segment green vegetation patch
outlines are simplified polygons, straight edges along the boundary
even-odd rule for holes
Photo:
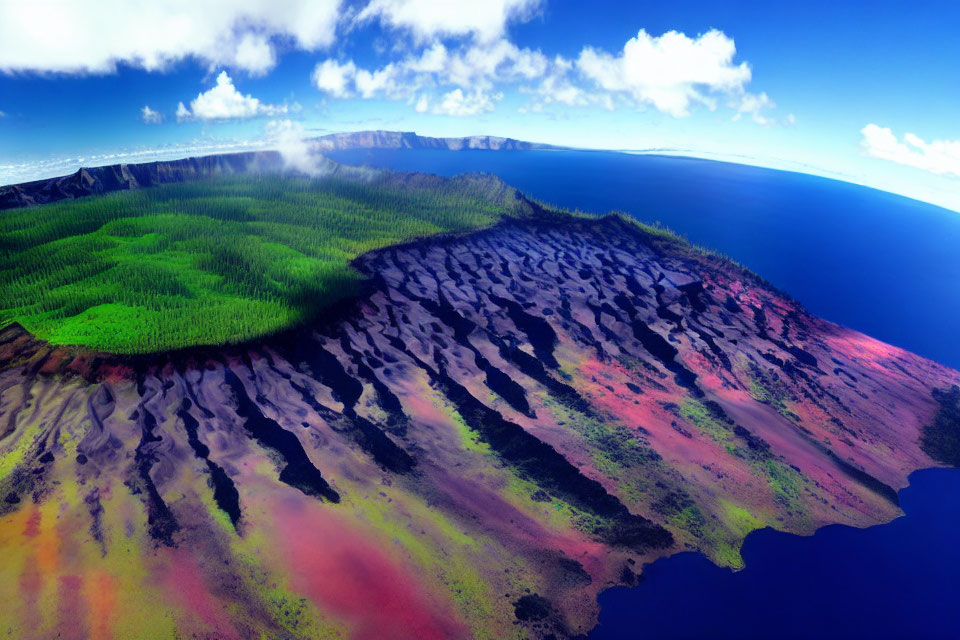
[[[765,372],[755,364],[751,364],[748,369],[749,390],[751,397],[757,401],[768,405],[774,408],[784,417],[794,422],[799,422],[799,416],[789,409],[789,404],[792,400],[791,395],[785,384],[774,374]]]
[[[679,407],[679,414],[686,420],[694,425],[703,433],[718,443],[724,444],[732,442],[734,438],[733,430],[729,425],[717,419],[715,415],[701,402],[688,396]]]
[[[145,353],[202,345],[234,343],[282,330],[310,319],[323,307],[356,292],[361,275],[350,267],[350,260],[364,252],[436,233],[466,231],[488,226],[519,206],[503,183],[493,178],[470,176],[441,181],[385,179],[369,182],[328,177],[317,179],[270,176],[247,176],[203,180],[86,198],[0,213],[0,327],[16,321],[39,337],[56,344],[76,345],[118,353]]]
[[[741,427],[722,421],[707,405],[693,398],[686,398],[678,408],[679,415],[698,428],[700,432],[706,435],[725,449],[728,454],[743,460],[748,464],[756,475],[763,477],[772,491],[777,502],[790,512],[802,512],[802,503],[801,499],[806,483],[802,474],[799,470],[773,457],[766,442]]]
[[[642,501],[647,490],[649,477],[662,470],[662,458],[648,443],[643,428],[631,429],[610,416],[600,418],[588,415],[565,403],[545,395],[542,399],[543,404],[561,424],[568,426],[579,434],[590,451],[593,464],[597,471],[611,479],[617,481],[619,497],[634,502]]]

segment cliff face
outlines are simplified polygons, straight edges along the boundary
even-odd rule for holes
[[[548,145],[526,142],[513,139],[491,136],[476,136],[445,138],[421,136],[413,132],[378,131],[368,131],[330,134],[311,140],[317,150],[326,151],[361,148],[400,149],[423,149],[460,150],[469,149],[506,151],[529,150],[548,147]]]
[[[57,201],[121,190],[135,189],[211,176],[277,171],[283,167],[282,157],[275,151],[211,155],[171,161],[163,161],[133,164],[121,164],[90,168],[82,168],[71,175],[0,187],[0,210],[44,204]]]
[[[25,639],[78,631],[101,637],[133,637],[147,628],[161,636],[237,638],[286,637],[434,638],[515,636],[519,625],[534,637],[584,634],[596,621],[595,593],[613,584],[632,584],[643,563],[667,553],[698,548],[720,563],[739,567],[739,543],[750,530],[764,526],[804,533],[833,522],[865,527],[897,516],[896,493],[912,470],[933,464],[917,441],[938,410],[933,390],[957,383],[958,373],[853,331],[819,320],[739,267],[610,219],[506,222],[486,231],[392,248],[364,256],[356,265],[371,277],[363,296],[301,331],[241,347],[129,359],[48,347],[14,326],[0,333],[0,528],[2,627]]]
[[[241,153],[221,154],[170,161],[162,161],[133,164],[121,164],[81,169],[70,175],[0,187],[0,210],[32,206],[119,190],[136,189],[161,184],[221,175],[276,172],[285,168],[282,156],[277,151],[256,151]],[[478,149],[499,151],[547,148],[547,146],[505,138],[489,136],[475,136],[460,138],[435,138],[420,136],[412,132],[366,131],[332,134],[306,141],[314,153],[357,148],[405,149],[438,149],[449,150]]]

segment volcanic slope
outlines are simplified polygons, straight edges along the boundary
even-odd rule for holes
[[[740,567],[739,545],[748,531],[766,526],[804,534],[831,522],[865,527],[899,515],[896,493],[912,470],[937,464],[921,448],[923,428],[957,429],[944,409],[960,373],[815,317],[744,269],[620,217],[576,218],[542,213],[542,220],[511,220],[460,237],[439,237],[367,253],[354,263],[368,278],[360,295],[302,329],[242,346],[193,350],[158,356],[120,357],[50,346],[13,325],[0,333],[0,601],[0,630],[15,637],[357,638],[566,637],[586,633],[597,621],[596,592],[611,585],[634,583],[643,564],[665,554],[698,548],[720,564]]]

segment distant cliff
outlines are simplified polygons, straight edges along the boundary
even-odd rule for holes
[[[230,175],[255,171],[275,171],[282,167],[282,157],[276,151],[261,151],[204,156],[171,161],[161,161],[133,164],[120,164],[90,168],[82,168],[70,175],[0,187],[0,210],[44,204],[61,200],[122,190],[136,189],[161,184],[184,181],[210,175]]]
[[[0,187],[0,210],[45,204],[61,200],[122,190],[133,189],[215,175],[228,175],[250,172],[273,172],[283,169],[283,158],[277,151],[253,151],[240,153],[220,154],[169,161],[159,161],[135,164],[121,164],[81,169],[69,175]],[[332,134],[309,140],[311,150],[317,153],[356,148],[403,149],[419,149],[517,151],[551,148],[545,145],[492,136],[474,136],[459,138],[437,138],[421,136],[411,132],[374,131]]]
[[[482,135],[465,137],[441,138],[421,136],[413,132],[401,132],[380,130],[330,134],[311,140],[319,152],[358,148],[407,149],[436,149],[456,151],[467,149],[505,151],[517,151],[550,148],[549,145],[521,141],[509,138]]]

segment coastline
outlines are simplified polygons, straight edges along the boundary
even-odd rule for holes
[[[783,613],[777,606],[793,589],[800,590],[814,582],[819,588],[803,590],[810,612],[817,612],[778,631],[778,637],[833,637],[856,638],[951,637],[945,632],[960,622],[960,615],[950,615],[951,591],[936,591],[936,585],[924,584],[931,575],[909,563],[938,559],[943,549],[935,542],[947,538],[960,518],[960,469],[949,467],[928,467],[911,472],[908,485],[898,491],[905,514],[887,521],[864,527],[833,523],[806,535],[779,531],[768,527],[750,532],[743,544],[744,569],[719,568],[700,552],[684,552],[661,558],[645,566],[636,587],[614,586],[599,593],[600,623],[590,633],[591,640],[620,637],[623,629],[642,622],[651,638],[698,638],[709,627],[712,638],[765,637],[759,631]],[[926,615],[923,620],[906,606],[881,606],[869,601],[875,587],[892,594],[892,599],[927,598],[933,608],[944,612],[941,620]],[[698,616],[674,616],[670,603],[682,589],[685,594],[681,607],[698,609]],[[902,636],[901,627],[926,622],[924,629],[914,628],[912,636]],[[914,584],[897,570],[913,568]],[[860,630],[860,636],[839,630],[841,624]],[[834,569],[829,576],[822,571],[827,563]],[[875,618],[879,616],[887,630],[879,628]],[[884,574],[875,586],[868,583]],[[861,565],[873,565],[873,573]]]

